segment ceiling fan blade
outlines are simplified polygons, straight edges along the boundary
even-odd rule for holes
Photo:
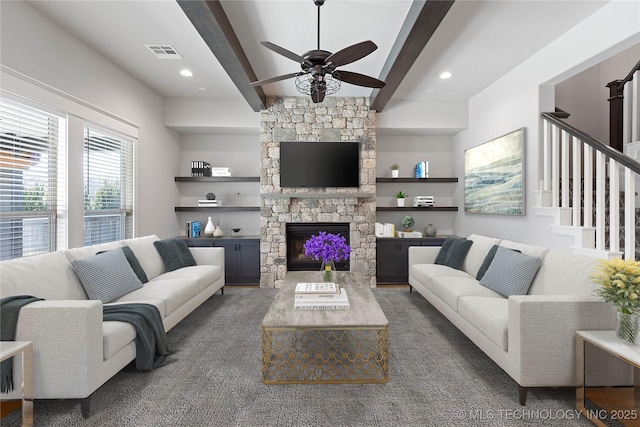
[[[301,56],[277,45],[267,41],[261,41],[260,43],[264,46],[273,51],[281,55],[286,57],[299,63],[305,63],[309,62]]]
[[[331,75],[335,78],[343,82],[348,83],[355,85],[374,88],[381,88],[385,86],[386,82],[372,77],[357,73],[353,72],[345,71],[336,71]]]
[[[254,87],[268,84],[283,80],[284,80],[295,77],[300,74],[303,74],[300,72],[294,72],[296,73],[285,74],[287,75],[282,75],[266,79],[265,79],[250,83],[250,86]]]
[[[326,58],[325,63],[333,63],[337,67],[354,62],[368,55],[377,49],[377,45],[369,40],[345,48],[333,54]]]

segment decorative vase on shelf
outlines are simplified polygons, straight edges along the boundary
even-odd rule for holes
[[[213,237],[221,237],[223,236],[223,232],[220,227],[221,226],[217,226],[214,232],[213,233]]]
[[[205,227],[204,231],[204,235],[209,237],[213,236],[215,229],[215,227],[210,216],[208,217],[208,221]]]
[[[399,170],[397,169],[393,169],[391,170],[392,174],[392,178],[398,178],[399,172]]]
[[[398,198],[396,199],[397,201],[397,206],[400,207],[404,207],[405,203],[405,198]]]
[[[426,226],[425,229],[425,236],[429,237],[433,237],[436,236],[437,232],[437,228],[432,225],[433,224],[428,224],[427,228]]]
[[[636,344],[640,342],[638,338],[640,318],[637,313],[625,313],[620,310],[617,310],[616,315],[616,335],[619,340],[632,344]]]
[[[336,283],[335,279],[336,269],[335,264],[333,260],[329,260],[326,262],[323,261],[322,265],[321,270],[323,274],[323,282],[331,282]]]

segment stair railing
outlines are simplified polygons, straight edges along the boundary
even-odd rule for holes
[[[601,142],[555,117],[553,113],[542,113],[543,123],[543,159],[541,190],[551,193],[550,206],[571,209],[571,225],[589,229],[593,227],[595,234],[595,248],[586,248],[608,253],[612,257],[620,256],[620,187],[622,175],[624,194],[624,259],[636,259],[636,184],[640,176],[640,163],[628,156]],[[610,229],[608,246],[606,240],[606,225],[608,221]],[[606,201],[607,179],[610,198]],[[570,202],[570,181],[573,195]],[[595,190],[595,206],[592,200]],[[592,223],[595,215],[595,225]]]

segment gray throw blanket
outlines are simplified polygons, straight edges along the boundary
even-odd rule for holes
[[[0,299],[0,341],[14,341],[20,309],[29,303],[42,300],[43,299],[27,295],[19,295]],[[13,382],[13,358],[0,362],[0,392],[4,393],[8,393],[12,391],[14,387]]]
[[[125,322],[131,324],[136,331],[136,368],[139,370],[149,371],[164,364],[166,356],[172,353],[169,349],[167,343],[166,334],[159,311],[154,305],[141,303],[124,303],[126,304],[110,305],[103,306],[103,321],[116,321]]]

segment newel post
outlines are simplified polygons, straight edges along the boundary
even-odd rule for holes
[[[614,80],[606,85],[610,90],[610,95],[608,99],[610,106],[610,120],[609,145],[622,153],[623,151],[623,87],[621,87],[622,80]]]

